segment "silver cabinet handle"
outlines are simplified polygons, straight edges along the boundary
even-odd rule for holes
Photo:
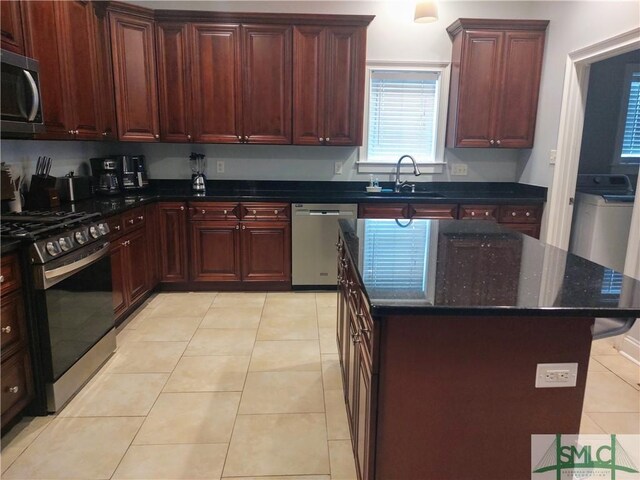
[[[242,225],[242,229],[245,230],[246,228],[246,226],[244,225]]]
[[[223,214],[226,215],[227,215],[228,211],[225,209],[224,211],[223,209]],[[203,212],[204,214],[204,209]]]
[[[117,232],[118,231],[121,229],[120,225],[115,225],[114,228]]]
[[[1,328],[2,333],[7,333],[7,334],[11,333],[12,329],[13,328],[9,325]]]
[[[159,134],[154,134],[154,138],[157,139],[159,139],[160,135],[159,137]]]
[[[182,211],[184,211],[185,207],[183,206],[181,206],[180,209]]]
[[[237,230],[239,230],[239,225],[236,225],[235,228]]]
[[[202,215],[205,215],[206,214],[206,210],[204,209],[202,209],[201,212]]]
[[[324,142],[324,139],[325,138],[321,137],[318,139],[320,142]]]
[[[3,275],[0,275],[0,283],[3,283],[5,279]]]
[[[138,220],[142,221],[144,220],[144,216],[140,215],[139,217],[138,215]]]
[[[252,211],[253,215],[256,215],[257,212],[258,211],[254,210]]]
[[[19,387],[17,386],[12,386],[7,389],[9,393],[17,394],[19,391]]]
[[[496,143],[497,145],[501,145],[501,141],[499,140],[497,140]]]

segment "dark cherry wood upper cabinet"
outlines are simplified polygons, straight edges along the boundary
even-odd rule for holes
[[[242,278],[244,282],[261,281],[287,282],[291,280],[291,229],[289,223],[271,222],[243,222],[241,229],[241,240]]]
[[[191,87],[190,63],[188,33],[188,25],[183,23],[162,23],[156,24],[156,43],[158,74],[158,83],[160,126],[160,139],[169,142],[190,142],[192,138]]]
[[[150,18],[119,11],[109,11],[109,17],[115,89],[116,107],[119,141],[155,141],[159,139],[158,99],[156,81],[156,67],[154,43],[154,21]]]
[[[159,204],[160,222],[160,243],[161,269],[161,282],[182,282],[187,281],[188,277],[187,265],[188,267],[187,222],[186,207],[184,203],[178,202],[162,202]]]
[[[7,50],[23,55],[25,54],[24,41],[22,22],[22,17],[21,2],[14,0],[4,0],[0,2],[0,40],[1,48]]]
[[[101,106],[101,115],[99,127],[103,140],[116,140],[117,136],[113,74],[109,26],[106,9],[102,3],[94,3],[96,15],[95,15],[98,61],[99,83]]]
[[[215,143],[238,143],[242,141],[242,132],[241,45],[240,25],[232,24],[192,24],[192,54],[192,72],[193,86],[192,90],[193,104],[194,140],[198,142]]]
[[[101,121],[101,96],[99,74],[99,67],[100,63],[97,46],[97,33],[94,9],[92,2],[82,1],[55,2],[60,10],[61,32],[64,38],[63,54],[65,63],[63,67],[68,83],[67,97],[71,107],[71,124],[75,138],[97,140],[102,138]],[[45,116],[47,107],[45,102],[44,106]]]
[[[304,145],[360,145],[362,141],[364,98],[366,27],[339,26],[335,27],[299,26],[294,29],[294,69],[293,73],[294,89],[294,143]]]
[[[65,94],[69,88],[68,78],[64,70],[65,61],[63,40],[60,34],[58,26],[62,24],[58,2],[42,1],[21,2],[25,19],[25,24],[29,26],[26,32],[26,51],[28,56],[38,60],[40,69],[40,89],[46,133],[38,134],[36,138],[47,139],[73,139],[72,126],[72,115],[70,102],[66,101]]]
[[[290,144],[292,140],[292,27],[287,25],[246,25],[242,25],[243,57],[242,63],[244,68],[243,81],[243,139],[245,143]]]
[[[459,19],[446,29],[453,39],[451,82],[447,132],[447,147],[532,148],[533,144],[545,35],[548,21],[536,20],[513,20]]]

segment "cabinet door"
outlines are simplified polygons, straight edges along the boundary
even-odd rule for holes
[[[191,28],[193,92],[194,141],[208,143],[240,143],[242,111],[240,35],[240,27],[236,25],[194,24]]]
[[[148,264],[147,268],[149,272],[149,289],[153,290],[160,280],[160,261],[159,240],[158,233],[160,230],[159,215],[158,204],[155,203],[145,206],[144,214],[146,218],[146,225],[145,225],[147,241],[147,250],[148,254],[147,259]]]
[[[161,23],[156,26],[156,43],[158,71],[158,81],[160,130],[161,140],[169,142],[190,142],[192,137],[191,88],[190,63],[189,59],[187,25],[182,23]],[[206,111],[209,108],[201,108]]]
[[[289,282],[291,278],[291,235],[289,223],[263,222],[242,222],[242,233],[241,241],[242,249],[242,281],[275,281]]]
[[[114,314],[117,317],[125,311],[128,305],[128,300],[125,276],[127,275],[127,267],[124,240],[119,238],[117,241],[112,241],[110,246],[112,279],[112,290]]]
[[[34,396],[34,386],[30,355],[28,349],[24,348],[14,355],[2,363],[2,375],[0,379],[0,386],[1,390],[0,399],[1,425],[3,428],[30,403]]]
[[[154,21],[119,13],[110,12],[109,16],[111,35],[117,118],[119,139],[125,141],[154,141],[159,138],[158,101],[156,82],[156,70],[153,35]]]
[[[96,14],[96,28],[99,78],[99,83],[101,106],[100,111],[101,115],[99,129],[103,140],[116,140],[117,134],[115,112],[115,103],[112,62],[109,27],[106,10],[103,4],[98,3],[94,3]]]
[[[148,247],[144,228],[140,228],[125,237],[127,241],[127,254],[129,281],[129,292],[130,304],[134,303],[141,297],[149,291],[148,264],[147,255],[148,257]]]
[[[366,31],[364,27],[331,27],[326,29],[327,39],[327,63],[325,96],[326,100],[325,143],[329,145],[362,145],[362,138],[364,99],[365,47]]]
[[[502,63],[498,105],[498,119],[495,132],[496,143],[500,146],[506,148],[532,148],[533,144],[544,43],[545,32],[506,31],[504,35],[504,50]]]
[[[455,139],[455,147],[490,147],[495,143],[494,132],[497,112],[496,107],[500,78],[499,76],[503,33],[492,31],[485,32],[469,30],[464,32],[458,92],[458,112],[450,112],[450,115],[457,114],[457,123]]]
[[[28,334],[26,330],[26,323],[24,305],[24,299],[20,289],[7,295],[3,295],[0,307],[1,330],[0,333],[0,346],[2,357],[5,358],[10,355],[18,349],[25,346],[28,338]]]
[[[5,1],[0,2],[0,23],[1,27],[0,32],[1,48],[7,50],[23,55],[25,54],[24,46],[24,42],[22,24],[21,2],[15,1]]]
[[[241,281],[240,262],[240,236],[239,223],[234,221],[228,222],[223,221],[205,222],[197,221],[191,223],[191,280],[196,281]]]
[[[356,437],[356,446],[355,450],[357,467],[360,479],[365,480],[373,478],[372,432],[373,428],[372,421],[374,417],[372,414],[373,407],[372,388],[372,381],[373,379],[370,365],[367,356],[360,350],[358,369],[358,401]]]
[[[348,325],[349,325],[347,341],[349,344],[347,362],[347,380],[346,384],[347,394],[346,396],[347,410],[352,438],[355,439],[357,423],[357,404],[359,381],[358,377],[359,349],[359,340],[357,320],[353,311],[349,308],[348,317]]]
[[[160,245],[161,267],[161,282],[186,282],[188,277],[187,267],[188,263],[187,250],[187,238],[186,209],[184,204],[177,202],[162,202],[159,207],[160,211]]]
[[[40,89],[44,121],[46,132],[36,136],[42,139],[73,139],[70,103],[64,95],[68,90],[68,78],[64,70],[65,60],[64,60],[62,39],[59,34],[59,27],[62,23],[59,13],[58,2],[42,1],[30,1],[21,3],[28,28],[26,33],[27,55],[38,60],[40,71]]]
[[[274,25],[242,25],[243,39],[243,132],[244,140],[249,143],[282,144],[290,144],[292,140],[292,119],[291,115],[292,93],[292,30],[290,26]]]
[[[99,60],[96,42],[96,27],[93,3],[83,1],[56,2],[59,9],[62,22],[60,26],[64,40],[63,54],[67,71],[68,89],[67,93],[71,108],[72,128],[75,132],[75,138],[97,140],[102,138],[102,132],[99,125],[101,118],[101,96],[99,78]],[[45,103],[44,108],[46,114],[47,107]]]
[[[326,33],[324,27],[312,26],[294,27],[293,36],[293,143],[299,145],[319,145],[324,143],[325,101],[325,89]]]

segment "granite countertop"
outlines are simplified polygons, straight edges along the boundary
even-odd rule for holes
[[[340,220],[340,226],[349,256],[352,260],[374,315],[420,314],[443,315],[510,315],[616,317],[640,317],[640,281],[622,276],[622,289],[608,288],[607,280],[613,272],[592,262],[490,222],[462,220],[368,220]],[[401,251],[411,251],[411,255],[402,256]]]
[[[207,192],[203,195],[192,193],[189,180],[155,180],[149,189],[138,194],[111,196],[97,196],[92,199],[62,206],[63,209],[101,213],[105,216],[113,215],[157,200],[170,201],[230,201],[249,202],[270,201],[318,203],[407,202],[490,204],[526,203],[537,204],[544,202],[546,198],[546,188],[515,183],[442,182],[424,183],[417,185],[418,190],[416,194],[386,192],[374,194],[365,193],[366,182],[241,181],[207,181]],[[392,189],[393,184],[389,182],[381,185],[384,189]]]

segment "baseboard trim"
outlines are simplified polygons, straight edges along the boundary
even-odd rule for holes
[[[632,361],[640,367],[640,342],[637,341],[629,336],[625,336],[623,340],[619,350],[620,354]]]

